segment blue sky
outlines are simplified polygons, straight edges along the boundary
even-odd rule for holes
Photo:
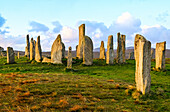
[[[133,46],[134,36],[138,33],[144,35],[147,39],[151,41],[153,48],[157,42],[167,41],[167,48],[170,48],[170,6],[169,8],[170,0],[106,0],[0,0],[0,46],[5,48],[9,46],[14,47],[15,50],[24,50],[26,45],[25,42],[25,38],[26,34],[30,34],[30,37],[34,37],[35,40],[39,34],[41,38],[42,51],[50,51],[53,42],[60,32],[63,42],[65,43],[66,49],[70,46],[72,46],[74,50],[78,42],[78,26],[83,23],[87,24],[86,25],[86,34],[92,38],[95,48],[100,46],[100,41],[104,40],[106,48],[107,38],[110,34],[114,36],[114,47],[116,50],[117,42],[116,44],[117,38],[116,33],[120,32],[126,35],[126,46]]]

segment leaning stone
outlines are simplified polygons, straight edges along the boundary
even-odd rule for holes
[[[45,63],[51,63],[51,59],[47,58],[48,57],[43,57],[43,58],[42,62]]]
[[[83,42],[83,64],[86,65],[92,65],[93,63],[93,43],[91,39],[89,38],[91,37],[85,36]]]
[[[40,36],[38,36],[37,39],[35,50],[35,59],[37,62],[41,62],[42,60],[42,52],[40,42]]]
[[[125,40],[126,36],[124,35],[119,34],[121,33],[117,33],[117,63],[125,63],[126,59],[125,61]]]
[[[136,64],[135,78],[136,86],[137,90],[142,92],[142,94],[145,94],[149,92],[150,91],[151,81],[150,70],[151,72],[151,42],[147,40],[141,35],[137,34],[135,38],[134,47],[135,58]]]
[[[65,47],[63,42],[62,44],[61,35],[59,34],[56,39],[53,43],[52,47],[51,48],[51,63],[56,64],[62,64],[62,60],[64,53],[62,52],[65,52]]]
[[[35,58],[35,47],[33,38],[31,38],[30,47],[30,60],[34,60]]]
[[[101,41],[100,52],[100,59],[105,59],[105,50],[104,45],[104,41]]]
[[[10,64],[15,62],[15,55],[12,47],[7,47],[7,63],[9,63]]]
[[[113,44],[113,37],[111,34],[108,38],[107,46],[107,50],[106,55],[107,56],[106,59],[106,64],[113,64],[114,58]]]
[[[84,58],[83,57],[83,42],[85,35],[85,24],[83,24],[79,26],[79,42],[77,50],[77,57],[80,59]]]
[[[72,69],[72,49],[73,48],[69,47],[68,52],[67,65],[67,69]]]
[[[156,59],[155,57],[156,61],[156,69],[165,69],[165,57],[166,45],[166,41],[160,43],[156,43]]]

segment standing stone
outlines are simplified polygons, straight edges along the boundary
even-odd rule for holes
[[[7,63],[9,63],[10,64],[15,62],[15,55],[12,47],[7,47]]]
[[[76,56],[77,58],[77,54],[78,50],[77,52],[78,49],[78,45],[76,45]]]
[[[125,40],[126,36],[124,35],[119,34],[121,33],[117,33],[117,63],[125,63],[126,59],[125,61]]]
[[[31,38],[30,45],[30,60],[34,60],[35,58],[35,47],[33,38]]]
[[[61,42],[62,44],[62,58],[65,58],[65,46],[63,42]]]
[[[0,56],[4,56],[2,55],[2,51],[4,51],[4,47],[3,49],[0,45]]]
[[[51,50],[51,63],[58,64],[62,64],[62,60],[64,53],[62,52],[65,52],[65,47],[63,42],[62,44],[61,35],[59,34],[56,39],[53,43]]]
[[[155,50],[153,49],[151,49],[151,59],[154,59]]]
[[[160,43],[156,43],[156,59],[155,57],[156,61],[156,69],[165,69],[165,57],[166,45],[166,41]]]
[[[42,52],[40,42],[40,36],[38,36],[37,39],[35,50],[35,59],[37,62],[41,62],[42,60]]]
[[[147,40],[141,35],[137,34],[135,38],[134,47],[135,58],[136,64],[135,78],[136,86],[137,90],[142,92],[142,94],[145,94],[149,92],[150,91],[151,81],[150,70],[151,72],[151,42]]]
[[[129,59],[132,59],[130,60],[134,59],[134,52],[130,52],[129,55]]]
[[[93,43],[91,39],[89,38],[91,37],[85,36],[83,40],[83,64],[88,65],[92,65],[93,63]]]
[[[106,55],[107,56],[106,59],[106,64],[113,64],[114,58],[113,44],[113,37],[111,34],[108,38],[107,46],[107,50]]]
[[[100,52],[100,59],[105,59],[105,50],[104,45],[104,41],[101,41]]]
[[[80,59],[84,58],[83,57],[83,42],[85,35],[85,24],[83,24],[79,26],[79,42],[77,52],[77,57]]]
[[[20,58],[20,52],[18,50],[17,57],[19,60]]]
[[[68,52],[67,65],[67,69],[72,69],[72,49],[73,48],[69,47]]]
[[[25,54],[28,58],[30,55],[30,46],[29,39],[29,35],[26,36],[26,40],[27,46],[25,48]]]

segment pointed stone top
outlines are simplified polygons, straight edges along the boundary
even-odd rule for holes
[[[104,47],[104,41],[101,41],[101,47]]]
[[[59,43],[60,42],[63,41],[61,39],[61,35],[59,33],[56,39]]]
[[[78,27],[80,28],[81,27],[85,27],[85,24],[82,24]]]
[[[146,41],[145,37],[139,34],[136,34],[135,39],[135,41],[138,41],[139,39],[143,41]]]
[[[29,34],[27,34],[27,38],[29,38]]]
[[[108,38],[113,38],[113,35],[109,35]]]
[[[31,41],[33,41],[33,37],[32,36]]]
[[[120,37],[120,32],[118,32],[117,35],[117,37]]]

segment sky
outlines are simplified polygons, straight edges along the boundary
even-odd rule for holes
[[[26,35],[29,34],[30,38],[33,37],[35,41],[40,34],[41,46],[43,51],[50,51],[52,45],[58,34],[61,34],[61,38],[65,45],[67,50],[70,45],[74,51],[78,43],[79,37],[78,38],[79,33],[78,28],[81,24],[85,23],[86,29],[86,35],[92,39],[94,48],[99,48],[102,40],[105,44],[105,49],[107,46],[107,40],[109,35],[113,35],[114,41],[114,49],[118,48],[117,47],[117,33],[119,32],[122,34],[126,35],[126,47],[134,46],[134,39],[136,34],[140,34],[144,36],[147,40],[151,41],[153,49],[156,47],[156,43],[166,41],[166,47],[170,50],[170,10],[169,3],[170,5],[170,0],[0,0],[0,46],[5,49],[10,46],[14,48],[14,50],[20,50],[24,51],[26,44]]]

